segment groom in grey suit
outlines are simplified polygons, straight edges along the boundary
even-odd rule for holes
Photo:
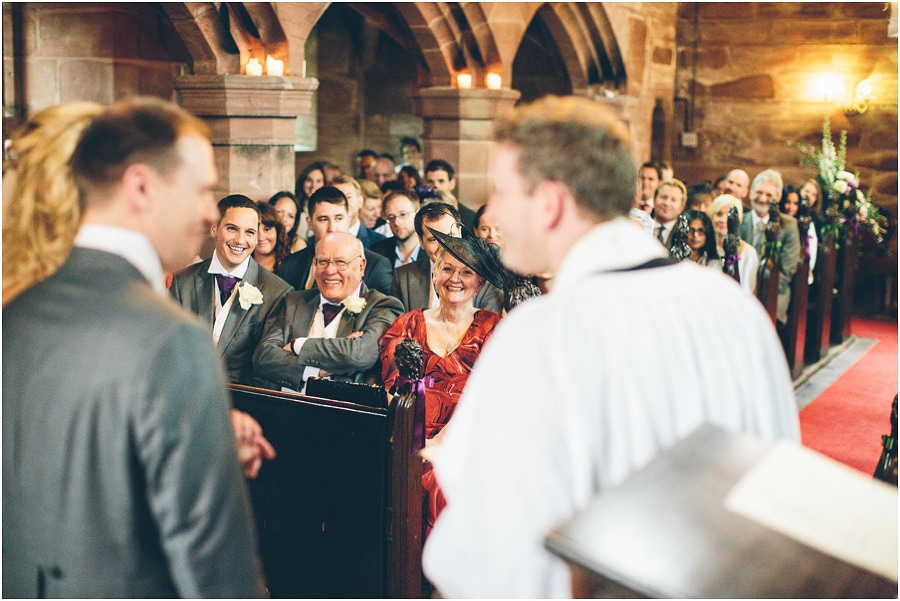
[[[309,377],[329,375],[336,379],[380,384],[378,341],[404,310],[397,299],[367,288],[362,282],[365,265],[363,246],[359,239],[346,232],[334,232],[325,235],[316,245],[313,259],[317,289],[293,292],[288,295],[283,306],[268,319],[263,339],[253,358],[254,370],[259,377],[271,382],[270,387],[301,391]]]
[[[265,595],[246,487],[239,467],[222,372],[207,332],[165,295],[163,272],[185,266],[200,248],[206,230],[217,218],[211,192],[217,179],[207,126],[177,107],[157,99],[130,99],[117,102],[85,129],[71,162],[83,209],[83,221],[70,257],[54,274],[13,300],[3,311],[2,593],[4,597],[248,597]]]
[[[215,251],[211,258],[191,266],[173,277],[169,292],[181,305],[199,315],[213,333],[213,338],[224,363],[228,382],[249,385],[254,384],[251,361],[253,353],[261,339],[266,320],[270,314],[282,305],[285,295],[293,289],[280,278],[257,264],[252,255],[257,243],[260,224],[260,214],[257,203],[245,196],[236,194],[225,197],[218,202],[221,219],[211,230],[215,243]]]

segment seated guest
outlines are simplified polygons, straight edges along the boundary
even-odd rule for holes
[[[652,212],[654,208],[654,198],[655,192],[663,178],[660,167],[657,163],[648,162],[641,165],[639,172],[638,183],[640,187],[640,201],[637,201],[636,207],[648,213]]]
[[[372,167],[378,156],[376,152],[370,149],[363,149],[357,153],[356,157],[357,163],[357,179],[362,180],[364,179],[372,181]]]
[[[244,195],[230,195],[219,201],[220,220],[210,229],[215,241],[215,250],[211,258],[193,265],[174,275],[169,292],[177,302],[200,317],[212,332],[213,340],[223,361],[229,383],[253,385],[251,358],[262,336],[264,325],[268,316],[282,304],[285,296],[292,288],[280,278],[259,266],[251,256],[256,246],[260,222],[260,213],[258,204]]]
[[[333,186],[341,191],[347,199],[348,205],[348,232],[360,239],[366,249],[370,248],[373,243],[384,239],[383,235],[375,232],[364,226],[359,219],[359,212],[363,205],[364,200],[359,183],[354,179],[348,176],[338,176],[333,183]]]
[[[687,201],[686,208],[706,213],[713,198],[712,188],[706,183],[692,185],[687,191]]]
[[[362,281],[366,261],[361,242],[347,232],[334,232],[323,235],[316,244],[315,269],[316,289],[290,293],[282,305],[266,322],[264,336],[253,357],[254,372],[273,387],[302,391],[309,377],[330,375],[336,379],[377,384],[380,380],[378,360],[378,341],[402,312],[402,307],[396,299],[367,288]]]
[[[325,180],[324,185],[333,185],[334,180],[342,175],[343,175],[342,170],[340,166],[334,163],[326,162],[324,168]]]
[[[257,245],[253,252],[253,259],[262,267],[273,273],[277,271],[281,262],[288,253],[287,238],[283,225],[278,218],[275,208],[267,202],[258,203],[261,219]]]
[[[728,233],[728,215],[730,207],[736,207],[738,214],[738,220],[742,220],[743,210],[742,203],[737,197],[726,194],[715,198],[711,204],[707,213],[713,225],[717,253],[721,260],[725,261],[724,241]],[[759,257],[754,247],[741,239],[738,252],[738,271],[741,288],[750,295],[756,295],[757,278],[759,265]]]
[[[424,170],[424,183],[436,191],[448,193],[449,196],[442,195],[442,201],[452,205],[460,215],[459,221],[468,228],[474,230],[475,226],[475,212],[457,200],[453,194],[457,185],[454,168],[446,161],[442,159],[435,159],[428,162]],[[422,202],[426,202],[423,197]]]
[[[701,265],[708,265],[721,270],[721,265],[716,246],[716,239],[711,220],[706,213],[695,210],[687,210],[686,215],[688,222],[688,245],[691,250],[691,260]]]
[[[486,218],[484,216],[487,205],[482,205],[476,212],[476,227],[474,231],[475,235],[489,242],[502,246],[501,241],[499,227],[490,217]]]
[[[306,220],[303,206],[295,195],[288,191],[282,191],[275,193],[267,202],[274,207],[277,215],[285,230],[287,239],[288,253],[297,252],[307,246],[306,233]]]
[[[439,242],[425,227],[444,233],[456,236],[460,235],[459,215],[454,207],[445,203],[433,202],[421,207],[415,217],[414,226],[421,247],[425,252],[420,252],[415,262],[395,269],[390,293],[400,300],[406,311],[437,307],[438,298],[432,284],[433,263],[435,254],[440,247]],[[476,295],[474,301],[475,306],[500,313],[503,307],[503,292],[487,283]]]
[[[375,161],[372,168],[372,174],[371,179],[383,190],[383,186],[387,181],[397,181],[397,174],[395,173],[393,160],[390,155],[382,154]]]
[[[422,185],[422,180],[418,172],[418,170],[411,166],[407,165],[400,168],[397,173],[398,180],[402,183],[405,190],[411,191]]]
[[[418,258],[421,249],[415,229],[415,216],[420,207],[418,198],[414,192],[408,191],[396,191],[388,194],[384,200],[384,213],[393,236],[379,241],[372,245],[372,250],[391,260],[394,268],[415,262]]]
[[[397,345],[406,338],[416,340],[423,349],[423,375],[434,379],[433,384],[425,389],[425,426],[426,446],[439,439],[444,426],[450,421],[476,359],[500,318],[499,314],[474,307],[474,298],[489,276],[484,243],[477,244],[475,238],[464,239],[445,236],[433,229],[430,233],[438,239],[439,248],[435,253],[435,267],[432,278],[439,300],[435,308],[417,309],[398,317],[379,343],[383,379],[386,387],[391,387],[399,376],[394,357]],[[444,503],[429,463],[423,475],[423,484],[427,495],[425,516],[427,532],[431,529]]]
[[[382,217],[383,194],[376,184],[368,180],[357,180],[363,197],[363,205],[359,212],[359,217],[360,221],[364,226],[374,230],[388,237],[389,233],[379,229],[382,225],[386,227],[386,222]]]
[[[339,189],[327,185],[313,193],[308,202],[308,225],[316,240],[321,239],[325,234],[335,232],[346,232],[349,224],[347,198]],[[277,274],[297,290],[307,290],[316,286],[315,271],[311,268],[315,254],[314,244],[304,249],[286,256]],[[366,259],[364,279],[368,287],[386,294],[390,294],[392,270],[390,261],[374,252],[365,249],[364,254]]]
[[[813,218],[813,210],[809,203],[809,199],[807,196],[807,209],[811,217],[805,237],[806,239],[806,253],[809,258],[809,264],[808,283],[813,284],[813,270],[816,263],[818,244],[818,239],[816,231],[816,225]],[[796,219],[800,208],[801,200],[801,190],[790,185],[784,187],[781,200],[779,203],[779,210],[783,213]]]
[[[680,180],[672,179],[663,181],[656,189],[653,196],[654,218],[656,222],[655,237],[665,246],[671,250],[671,245],[674,241],[671,235],[678,216],[685,208],[686,198],[686,190],[684,185]]]
[[[753,245],[760,257],[764,257],[763,249],[766,243],[765,229],[769,221],[769,206],[772,201],[777,201],[781,198],[783,183],[779,172],[771,169],[767,169],[758,174],[753,180],[750,190],[750,201],[753,210],[744,218],[739,229],[740,237],[745,241]],[[776,318],[779,323],[786,324],[787,314],[790,298],[790,286],[798,265],[800,247],[798,226],[794,218],[779,212],[778,257],[778,264],[780,271]]]

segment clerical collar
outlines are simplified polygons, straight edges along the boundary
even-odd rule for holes
[[[93,223],[85,223],[80,226],[74,242],[76,247],[94,249],[117,255],[125,259],[135,267],[158,293],[165,294],[165,276],[156,250],[148,238],[143,234],[134,230],[108,225],[104,225]]]
[[[249,256],[236,268],[230,272],[225,268],[219,260],[216,252],[214,251],[212,256],[210,265],[208,269],[208,273],[213,274],[218,274],[227,275],[243,279],[248,268],[251,257]]]

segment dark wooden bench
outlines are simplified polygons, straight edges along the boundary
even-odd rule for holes
[[[827,355],[830,344],[833,292],[837,255],[833,231],[829,233],[819,242],[817,261],[814,271],[814,281],[809,291],[805,353],[805,359],[807,363],[815,363]]]
[[[371,407],[348,402],[234,385],[230,387],[235,407],[252,415],[261,425],[267,439],[273,444],[279,456],[264,464],[257,478],[249,482],[262,562],[271,596],[277,598],[350,598],[419,597],[421,593],[422,504],[421,459],[411,451],[414,401],[399,398],[388,408]]]
[[[779,267],[772,257],[767,256],[763,256],[760,260],[757,279],[757,297],[760,301],[772,320],[773,326],[776,326],[777,304],[780,272]]]
[[[791,296],[786,327],[783,332],[782,342],[789,369],[794,380],[802,374],[805,363],[805,344],[807,324],[809,282],[808,284],[809,266],[809,257],[803,252],[791,285]]]
[[[843,228],[839,243],[836,273],[834,287],[837,291],[833,301],[833,313],[831,322],[830,339],[831,344],[840,344],[850,336],[850,331],[853,306],[853,297],[859,250],[855,232],[848,226]]]

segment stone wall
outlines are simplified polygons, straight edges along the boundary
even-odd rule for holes
[[[888,37],[889,11],[886,3],[681,3],[678,10],[677,41],[676,115],[673,125],[673,165],[677,176],[689,183],[715,179],[733,168],[743,168],[752,175],[770,166],[781,171],[787,183],[800,183],[815,172],[799,164],[794,141],[820,145],[823,116],[830,115],[836,143],[839,130],[848,130],[848,170],[859,172],[864,187],[868,187],[875,201],[891,211],[895,223],[897,215],[897,68],[897,39]],[[842,83],[851,95],[858,81],[871,77],[876,98],[864,114],[848,115],[830,97],[827,102],[821,85],[827,75]],[[696,149],[681,148],[679,134],[687,128],[698,133],[699,143]]]

